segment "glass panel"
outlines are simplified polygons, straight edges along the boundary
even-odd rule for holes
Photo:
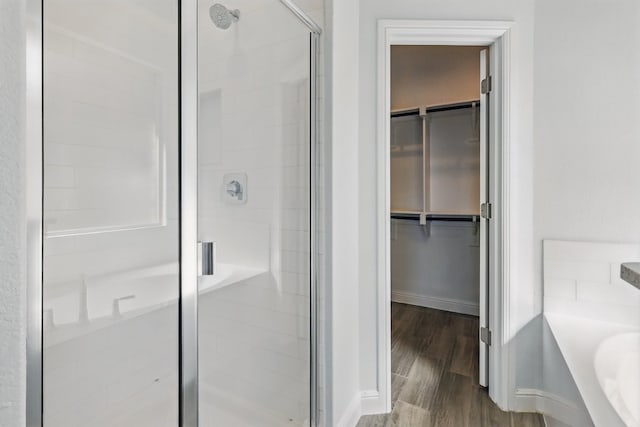
[[[480,181],[479,106],[467,108],[429,113],[430,187],[430,206],[432,211],[437,212],[478,214],[480,199]]]
[[[43,300],[44,426],[49,427],[177,426],[178,410],[178,302],[179,290],[178,265],[178,2],[170,0],[89,0],[85,1],[47,0],[44,6],[44,261]]]
[[[391,211],[408,211],[421,212],[423,208],[423,133],[422,118],[417,115],[391,117],[391,158],[390,163],[391,185]]]
[[[207,0],[199,2],[199,240],[216,242],[214,275],[200,278],[199,307],[199,348],[200,424],[206,426],[301,426],[309,424],[309,329],[310,190],[309,113],[310,33],[291,12],[275,1],[240,2],[239,21]],[[216,25],[211,17],[211,11],[229,24],[227,30]]]

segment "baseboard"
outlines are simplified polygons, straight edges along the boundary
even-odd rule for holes
[[[442,310],[477,316],[479,315],[479,305],[455,299],[443,298],[421,295],[407,292],[397,291],[391,291],[391,301],[396,302],[403,303]]]
[[[512,409],[518,412],[537,412],[545,415],[545,422],[549,427],[572,426],[591,426],[593,425],[588,415],[581,412],[575,404],[559,396],[542,390],[534,389],[517,389],[515,393],[514,404]]]
[[[355,427],[357,424],[362,414],[361,409],[361,394],[359,393],[354,396],[354,397],[338,420],[338,422],[334,425],[337,427]]]
[[[389,412],[386,403],[378,390],[366,390],[361,393],[361,411],[362,415],[366,415],[383,414]]]

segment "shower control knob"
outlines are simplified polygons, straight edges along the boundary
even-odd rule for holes
[[[223,201],[229,204],[238,205],[246,204],[248,199],[248,181],[246,173],[240,172],[233,173],[228,173],[224,174],[220,189]]]
[[[226,190],[228,194],[232,197],[236,198],[238,200],[242,200],[243,193],[241,184],[237,181],[233,180],[226,185]]]

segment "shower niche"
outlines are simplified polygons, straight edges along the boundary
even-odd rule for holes
[[[47,140],[44,158],[46,172],[44,194],[46,205],[45,232],[48,237],[65,236],[166,225],[166,155],[173,150],[170,139],[176,137],[176,125],[169,116],[171,111],[167,104],[177,102],[177,95],[169,91],[178,74],[162,65],[163,58],[140,54],[133,48],[116,47],[107,36],[68,22],[68,17],[55,16],[45,22],[44,62],[46,67],[44,90],[45,103],[44,130]],[[56,8],[55,0],[50,7]]]

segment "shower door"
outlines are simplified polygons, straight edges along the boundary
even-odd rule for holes
[[[315,84],[314,78],[316,36],[286,1],[229,1],[223,6],[211,0],[198,0],[198,237],[202,243],[203,273],[199,278],[198,317],[199,374],[199,426],[313,426],[315,389],[311,348],[315,337],[312,331],[312,255],[313,151]]]
[[[231,0],[225,6],[202,0],[50,0],[35,2],[42,24],[42,106],[42,173],[42,282],[30,304],[38,311],[29,330],[29,343],[36,343],[29,365],[29,426],[80,427],[317,426],[316,392],[315,271],[316,106],[316,62],[319,28],[289,0]],[[322,1],[306,2],[322,14]]]
[[[174,427],[178,425],[180,380],[179,371],[179,234],[179,90],[179,1],[117,0],[47,0],[42,2],[43,118],[43,220],[42,331],[42,419],[33,418],[46,427]]]

